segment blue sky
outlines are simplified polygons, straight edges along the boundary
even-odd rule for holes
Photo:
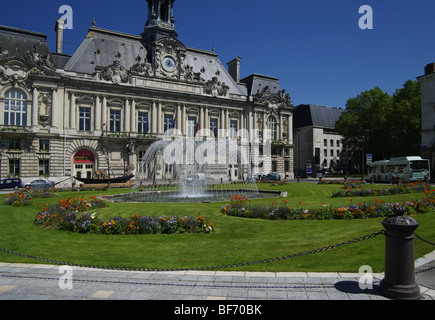
[[[213,45],[223,65],[237,56],[241,56],[241,78],[257,73],[277,77],[283,89],[290,94],[295,105],[307,103],[325,105],[333,107],[344,107],[348,98],[357,96],[361,92],[378,86],[391,94],[409,79],[414,79],[423,74],[425,65],[435,61],[435,25],[433,17],[435,10],[435,0],[307,0],[301,1],[279,0],[221,0],[217,1],[195,0],[176,0],[174,11],[179,39],[187,46],[210,51]],[[21,0],[18,5],[12,1],[3,2],[0,14],[0,24],[40,32],[47,35],[50,49],[55,50],[54,24],[56,19],[63,15],[58,13],[60,5],[70,5],[73,10],[73,29],[65,31],[64,53],[73,54],[86,35],[94,17],[98,27],[139,35],[143,31],[147,15],[146,0],[107,1],[97,0],[53,0],[35,1]],[[374,30],[361,30],[357,24],[362,15],[357,12],[362,5],[369,5],[373,8]]]

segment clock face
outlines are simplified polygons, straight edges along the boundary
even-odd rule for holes
[[[163,67],[168,71],[172,71],[174,70],[176,65],[175,61],[172,57],[168,56],[163,59]]]

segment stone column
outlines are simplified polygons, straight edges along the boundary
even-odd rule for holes
[[[200,109],[199,121],[200,129],[201,130],[205,129],[204,120],[204,107],[201,106]]]
[[[75,95],[72,91],[70,94],[70,129],[76,129],[76,100]]]
[[[162,125],[163,121],[162,120],[163,113],[162,115],[162,103],[160,102],[158,102],[157,123],[157,133],[160,134],[164,132],[162,132],[164,128]]]
[[[136,100],[134,99],[131,100],[130,111],[130,130],[131,132],[135,132],[137,131],[136,124],[136,118],[137,120],[136,113]]]
[[[130,132],[130,100],[127,98],[124,103],[124,110],[123,114],[124,118],[124,126],[123,131],[126,132]]]
[[[218,135],[220,139],[222,137],[222,133],[225,128],[225,114],[224,109],[221,110],[220,123],[220,129],[222,130],[220,130]]]
[[[387,297],[394,299],[400,299],[413,300],[421,298],[420,289],[415,280],[415,275],[414,232],[419,225],[417,221],[410,217],[405,215],[388,216],[382,223],[386,231],[385,266],[385,275],[380,284],[380,291]]]
[[[95,98],[95,119],[94,126],[95,126],[94,130],[96,131],[100,131],[101,129],[101,108],[100,97],[97,95]]]
[[[177,106],[177,119],[176,130],[177,128],[180,133],[182,129],[181,123],[182,125],[182,115],[181,106],[179,103]]]
[[[182,116],[182,133],[183,135],[187,135],[187,125],[186,108],[187,108],[186,105],[183,105]]]
[[[105,128],[104,126],[103,130],[106,130],[108,126],[107,119],[107,97],[105,96],[103,96],[102,107],[102,114],[101,119],[102,117],[102,123],[105,124]]]
[[[152,133],[155,134],[157,133],[157,118],[156,107],[156,103],[154,100],[152,103],[152,114],[151,118],[152,118],[151,122],[152,128]]]
[[[51,126],[57,128],[57,91],[58,90],[54,89],[52,91],[51,111]]]
[[[288,142],[289,144],[293,144],[293,129],[292,116],[291,114],[288,118],[288,125],[287,134]]]
[[[39,95],[38,90],[37,88],[33,88],[33,97],[32,106],[31,121],[31,125],[34,127],[38,126],[38,99]]]

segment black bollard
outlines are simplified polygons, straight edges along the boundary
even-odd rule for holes
[[[382,223],[386,231],[385,266],[385,275],[380,284],[380,290],[383,295],[391,299],[406,300],[416,300],[421,298],[420,289],[415,280],[415,275],[414,232],[418,226],[418,222],[409,216],[403,215],[394,215],[386,218]]]

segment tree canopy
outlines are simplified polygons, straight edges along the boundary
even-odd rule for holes
[[[407,80],[403,87],[397,90],[392,96],[385,92],[379,87],[362,92],[356,97],[348,99],[345,109],[335,126],[338,133],[343,136],[343,141],[347,146],[350,152],[354,154],[360,154],[363,149],[367,153],[373,154],[373,160],[379,160],[397,156],[418,155],[420,152],[419,144],[421,140],[421,86],[419,82],[411,80]]]

